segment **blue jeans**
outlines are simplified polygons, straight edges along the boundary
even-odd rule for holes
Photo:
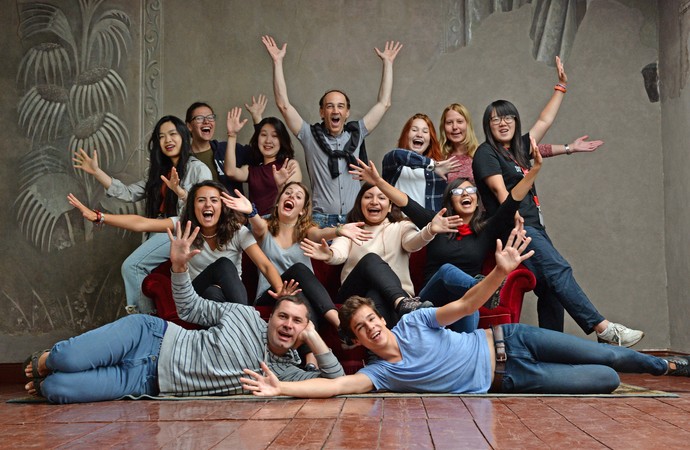
[[[170,243],[167,233],[154,233],[127,257],[123,263],[121,268],[121,272],[125,287],[126,298],[128,307],[137,306],[138,312],[148,314],[154,311],[153,301],[142,293],[141,289],[144,278],[148,275],[157,267],[168,259],[170,255]]]
[[[648,373],[654,375],[662,375],[667,371],[668,365],[666,361],[660,358],[637,352],[628,348],[595,342],[559,332],[522,324],[501,325],[504,335],[507,359],[502,388],[503,392],[524,393],[583,394],[609,393],[619,386],[620,380],[616,372],[633,373]]]
[[[545,230],[526,225],[527,236],[533,238],[527,250],[534,250],[535,254],[523,263],[535,275],[537,283],[534,291],[538,298],[537,309],[540,327],[563,332],[564,320],[564,308],[586,334],[592,333],[594,327],[605,319],[594,306],[574,278],[571,266],[554,247]]]
[[[45,363],[52,373],[46,377],[41,386],[42,393],[51,403],[69,403],[113,400],[128,395],[158,395],[157,370],[158,358],[167,322],[157,317],[140,314],[127,316],[73,338],[59,342],[53,346]]]
[[[479,281],[474,278],[455,266],[447,263],[441,266],[437,272],[431,277],[419,294],[422,301],[431,301],[435,306],[439,307],[460,298],[472,287]],[[477,329],[479,321],[479,312],[476,311],[470,315],[464,317],[447,327],[450,329],[457,332],[471,332]]]
[[[347,223],[346,219],[346,215],[332,214],[327,214],[315,212],[311,215],[314,221],[320,228],[334,227],[338,225]]]

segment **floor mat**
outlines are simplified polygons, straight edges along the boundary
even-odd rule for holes
[[[679,397],[675,394],[658,390],[651,390],[643,387],[622,383],[615,391],[609,394],[501,394],[497,393],[477,394],[447,394],[413,393],[375,392],[363,394],[342,395],[337,398],[408,398],[431,397],[460,397],[483,398],[518,397],[595,397],[608,398],[639,397]],[[155,396],[144,395],[140,396],[125,396],[123,400],[149,400],[172,401],[197,400],[252,401],[261,401],[294,399],[291,397],[279,397],[269,398],[250,395],[210,396],[188,396],[184,397],[168,396]],[[27,396],[8,400],[7,403],[48,403],[43,397]]]

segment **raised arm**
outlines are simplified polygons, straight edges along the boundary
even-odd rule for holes
[[[285,184],[292,181],[301,182],[302,180],[302,174],[298,162],[294,159],[285,159],[278,170],[274,164],[272,167],[274,180],[279,192]]]
[[[542,111],[536,122],[530,130],[530,136],[534,137],[536,142],[540,142],[552,124],[557,114],[565,94],[567,83],[567,77],[560,59],[557,55],[556,60],[556,65],[558,77],[558,83],[551,98]]]
[[[263,361],[261,366],[264,376],[248,369],[243,369],[247,377],[240,378],[243,389],[250,391],[254,395],[263,397],[278,396],[282,395],[303,398],[328,398],[334,396],[369,392],[374,389],[374,385],[366,375],[358,373],[353,375],[348,375],[332,379],[316,378],[308,380],[293,382],[280,382]]]
[[[273,61],[273,76],[274,94],[276,105],[280,111],[285,121],[287,126],[294,135],[297,135],[302,125],[303,119],[294,107],[290,103],[288,97],[286,84],[284,76],[283,61],[286,51],[287,42],[280,48],[278,47],[273,37],[266,35],[262,37],[262,41]]]
[[[241,108],[235,107],[228,112],[227,119],[227,128],[228,138],[224,166],[225,174],[233,180],[240,182],[247,182],[249,170],[247,165],[240,167],[236,167],[236,147],[237,135],[242,128],[246,123],[248,119],[240,120],[241,112]]]
[[[369,160],[368,164],[357,158],[357,165],[351,164],[349,172],[353,177],[353,179],[362,181],[377,186],[396,206],[403,207],[408,204],[409,199],[407,195],[393,186],[380,176],[373,162]]]
[[[496,260],[496,266],[483,280],[466,292],[463,297],[437,309],[436,316],[439,325],[445,326],[455,322],[461,318],[471,314],[484,304],[500,286],[505,277],[521,263],[533,255],[533,249],[523,255],[532,238],[526,237],[524,229],[515,228],[508,237],[505,248],[498,239],[495,256]]]
[[[170,219],[159,219],[147,218],[139,215],[119,214],[105,214],[99,211],[91,210],[81,203],[71,192],[67,197],[70,204],[81,212],[84,218],[98,225],[103,224],[113,226],[135,232],[165,232],[174,228],[174,222]]]
[[[81,147],[77,152],[75,152],[72,159],[74,163],[73,167],[78,170],[81,170],[93,176],[106,190],[112,185],[112,178],[99,167],[97,151],[93,150],[91,158]]]
[[[254,125],[256,125],[261,122],[263,114],[265,110],[267,103],[267,99],[265,95],[259,93],[258,99],[252,96],[252,103],[250,104],[245,103],[245,107],[250,114],[252,118]]]
[[[399,42],[389,41],[385,44],[384,52],[375,47],[375,51],[382,61],[382,77],[378,95],[377,102],[363,118],[366,129],[370,132],[378,125],[383,116],[391,105],[391,98],[393,82],[393,64],[398,52],[404,47]]]

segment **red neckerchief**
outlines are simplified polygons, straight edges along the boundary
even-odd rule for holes
[[[470,227],[469,224],[461,224],[457,229],[457,233],[456,240],[460,240],[464,237],[473,234],[473,232]]]

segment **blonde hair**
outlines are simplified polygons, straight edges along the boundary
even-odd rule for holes
[[[466,146],[469,157],[473,157],[479,145],[474,129],[470,113],[466,107],[458,103],[452,103],[443,110],[439,127],[439,133],[441,144],[441,148],[444,158],[448,158],[453,149],[452,150],[452,145],[447,139],[445,131],[445,122],[447,113],[452,110],[460,114],[465,118],[467,125],[467,130],[465,138],[462,144]]]

